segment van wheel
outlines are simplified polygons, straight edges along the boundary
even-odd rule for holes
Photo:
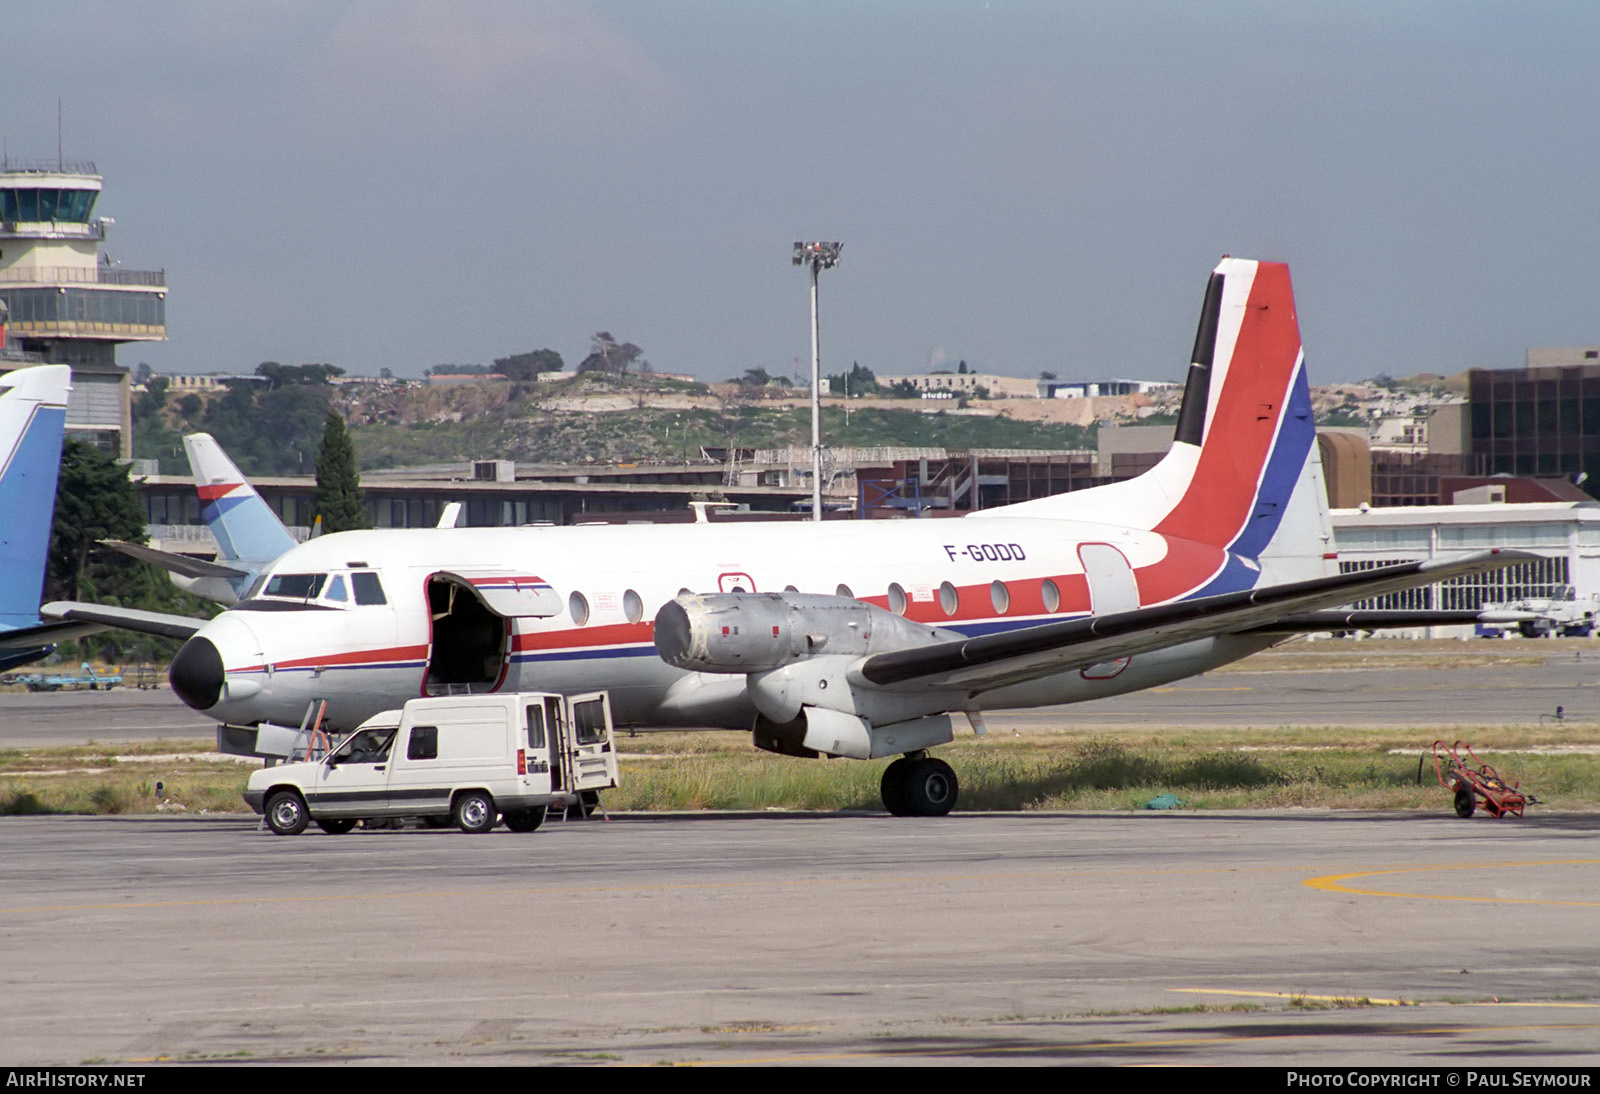
[[[279,835],[297,835],[304,831],[310,821],[309,811],[302,797],[296,791],[288,790],[275,793],[266,801],[265,818],[270,830]]]
[[[480,791],[471,791],[461,794],[455,801],[454,818],[457,825],[464,833],[485,833],[493,829],[498,818],[492,800],[488,794]]]
[[[504,823],[511,832],[522,833],[533,832],[540,827],[546,818],[547,810],[545,806],[539,806],[527,809],[507,811],[504,815]]]
[[[342,818],[338,819],[318,819],[315,823],[324,833],[332,835],[340,835],[348,833],[356,826],[357,820],[353,818]]]

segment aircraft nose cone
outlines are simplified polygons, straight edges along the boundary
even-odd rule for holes
[[[194,636],[183,645],[171,663],[169,671],[169,681],[173,690],[187,706],[197,710],[207,710],[218,702],[226,678],[222,659],[216,646],[207,639]]]

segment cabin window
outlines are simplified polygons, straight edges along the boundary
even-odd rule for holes
[[[576,626],[585,626],[589,619],[590,611],[587,599],[580,592],[573,592],[569,597],[569,609],[572,620]]]
[[[1003,581],[995,580],[990,587],[992,605],[996,614],[1004,614],[1008,611],[1010,603],[1009,590]]]
[[[947,616],[955,615],[959,607],[959,596],[958,591],[951,582],[946,581],[939,586],[939,601],[942,609]]]
[[[372,571],[351,573],[351,583],[357,605],[382,605],[387,603],[381,583],[377,574]]]
[[[643,619],[644,609],[641,597],[635,590],[629,589],[623,593],[622,603],[625,616],[629,623],[638,624]]]
[[[1060,608],[1061,599],[1059,588],[1053,580],[1047,579],[1041,583],[1041,595],[1047,612],[1056,613]]]
[[[907,609],[908,603],[905,591],[899,583],[891,583],[888,588],[887,595],[889,609],[897,614],[904,615]]]

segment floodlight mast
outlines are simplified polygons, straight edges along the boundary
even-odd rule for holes
[[[812,470],[813,481],[812,502],[812,521],[823,520],[821,496],[820,373],[818,291],[819,270],[837,265],[842,247],[841,242],[796,242],[794,245],[792,264],[796,266],[808,266],[811,274],[811,289],[810,293],[812,361],[811,376]]]

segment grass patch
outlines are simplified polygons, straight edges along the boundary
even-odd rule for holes
[[[246,810],[241,795],[253,765],[217,761],[214,749],[195,742],[145,742],[114,753],[103,746],[12,751],[0,757],[0,815],[43,814],[109,815],[157,812],[158,806],[190,812],[237,812]]]
[[[1174,793],[1188,810],[1320,808],[1449,812],[1451,796],[1437,785],[1430,753],[1417,784],[1418,760],[1432,743],[1388,729],[1237,729],[1159,734],[1146,728],[1088,735],[1063,726],[1014,737],[961,738],[937,752],[954,767],[962,785],[960,809],[991,811],[1132,811],[1161,794]],[[888,761],[802,760],[756,751],[744,733],[704,732],[621,733],[622,786],[605,794],[610,811],[797,810],[826,812],[881,809],[880,778]],[[241,795],[253,765],[216,762],[216,754],[204,743],[148,742],[113,753],[104,746],[0,752],[0,815],[69,813],[121,815],[154,812],[163,799],[192,812],[246,812]],[[1479,756],[1538,797],[1538,809],[1600,809],[1600,755],[1514,752],[1479,747]],[[1493,728],[1459,735],[1507,749],[1570,743],[1571,730]]]
[[[1130,810],[1165,792],[1177,795],[1189,809],[1330,808],[1439,811],[1449,808],[1449,795],[1436,783],[1430,758],[1419,786],[1416,764],[1424,745],[1386,732],[1376,742],[1344,744],[1355,732],[1335,728],[1322,737],[1305,730],[1306,744],[1277,749],[1257,742],[1271,735],[1240,733],[1221,747],[1210,733],[1163,740],[1147,733],[1125,737],[1038,736],[981,740],[964,738],[939,750],[962,781],[961,810]],[[804,761],[752,751],[741,734],[660,734],[625,741],[622,786],[607,794],[607,807],[614,810],[791,809],[880,809],[878,784],[886,762]],[[1564,809],[1600,807],[1600,755],[1496,754],[1485,748],[1480,756],[1533,791],[1545,805]],[[706,737],[691,749],[678,737]]]

